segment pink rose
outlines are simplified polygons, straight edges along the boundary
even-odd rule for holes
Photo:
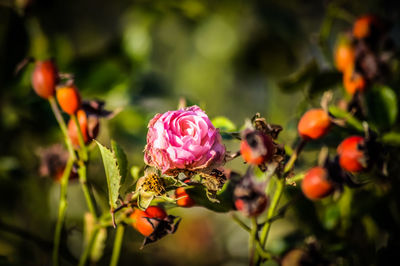
[[[225,147],[222,143],[222,140],[218,130],[212,124],[205,112],[197,106],[194,106],[174,111],[169,111],[163,114],[157,114],[148,124],[147,144],[145,148],[145,152],[144,159],[146,164],[153,166],[159,169],[164,173],[171,172],[176,169],[197,170],[203,169],[210,166],[214,167],[219,165],[223,162],[225,154]]]

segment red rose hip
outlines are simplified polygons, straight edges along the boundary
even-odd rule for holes
[[[333,185],[328,179],[328,173],[326,169],[322,167],[316,166],[318,167],[311,168],[306,174],[302,181],[301,186],[303,193],[306,197],[312,200],[317,200],[325,197],[331,194],[333,190]]]
[[[264,163],[269,161],[272,157],[275,151],[275,148],[272,139],[267,135],[259,131],[255,130],[246,130],[243,135],[240,148],[240,152],[245,162],[254,165],[260,165]]]
[[[364,150],[365,145],[365,141],[363,137],[359,136],[351,136],[342,141],[338,147],[337,152],[339,156],[339,163],[342,168],[350,172],[360,172],[366,168],[366,158]]]
[[[298,131],[301,137],[306,140],[313,139],[318,139],[325,135],[328,131],[330,127],[331,123],[330,117],[327,112],[322,109],[311,109],[304,114],[301,118],[298,124]]]
[[[164,209],[161,208],[156,206],[150,206],[144,211],[137,209],[135,209],[133,213],[129,217],[134,220],[132,224],[134,228],[138,231],[144,236],[149,236],[153,233],[157,226],[158,226],[159,222],[158,220],[162,220],[166,218],[167,214]]]
[[[181,187],[180,187],[175,190],[175,196],[177,200],[176,203],[178,206],[185,207],[191,207],[195,205],[195,201],[191,198],[190,197],[186,191],[185,188]]]
[[[47,99],[55,95],[55,88],[58,81],[58,72],[56,67],[52,60],[46,60],[44,61],[37,61],[31,78],[33,88],[37,95],[43,98]]]
[[[362,39],[367,37],[371,35],[371,34],[373,27],[379,27],[379,20],[376,16],[372,15],[365,15],[363,16],[362,16],[356,20],[353,26],[353,36],[357,39]]]

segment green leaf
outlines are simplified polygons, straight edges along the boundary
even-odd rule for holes
[[[236,131],[236,127],[234,123],[230,120],[227,118],[223,116],[220,116],[216,117],[211,121],[214,126],[222,131],[229,132]]]
[[[137,199],[138,207],[138,208],[142,210],[146,210],[151,203],[155,196],[153,195],[155,194],[144,192],[142,189],[139,193],[138,200]]]
[[[339,206],[335,205],[329,205],[325,210],[323,220],[323,224],[326,229],[331,230],[338,224],[340,217],[340,211]]]
[[[337,118],[343,119],[345,120],[347,125],[356,130],[360,132],[364,132],[364,129],[361,121],[360,121],[351,114],[348,112],[336,106],[332,105],[330,106],[329,107],[329,111],[333,116]]]
[[[186,189],[186,191],[189,195],[196,203],[196,205],[201,206],[216,212],[227,212],[235,209],[233,204],[233,192],[234,186],[231,181],[227,181],[224,185],[222,189],[217,193],[216,198],[219,202],[210,201],[207,195],[207,191],[205,187],[200,184],[196,184]]]
[[[381,130],[386,130],[392,126],[396,121],[398,112],[398,108],[397,97],[395,93],[390,87],[377,85],[367,92],[366,97],[367,104],[368,110],[368,119],[370,122]]]
[[[396,132],[390,132],[383,135],[382,139],[382,143],[383,142],[386,144],[394,146],[400,146],[400,133]]]
[[[121,146],[115,141],[113,140],[111,140],[111,146],[117,160],[117,163],[119,167],[121,178],[121,183],[124,183],[127,173],[127,158],[125,153]]]
[[[288,77],[282,80],[278,83],[278,86],[285,92],[293,92],[301,89],[310,82],[313,77],[315,77],[319,71],[318,65],[317,64],[315,60],[313,60],[299,70]]]
[[[165,187],[166,192],[167,191],[174,190],[179,187],[186,186],[188,186],[185,183],[171,176],[161,176],[162,179]]]
[[[110,207],[113,209],[117,207],[117,203],[119,195],[119,191],[122,177],[121,176],[121,172],[118,163],[117,157],[114,151],[111,151],[96,141],[101,153],[107,180],[109,200]]]

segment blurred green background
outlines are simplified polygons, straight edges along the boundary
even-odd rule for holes
[[[291,145],[296,141],[296,121],[304,109],[318,105],[319,98],[300,89],[288,94],[278,89],[278,81],[289,75],[314,58],[321,69],[332,69],[331,53],[336,34],[351,27],[351,19],[371,11],[398,22],[399,1],[305,1],[299,0],[277,1],[243,1],[235,0],[205,1],[191,0],[177,1],[153,0],[123,1],[87,0],[74,1],[26,0],[0,0],[0,255],[0,264],[21,265],[50,265],[51,245],[57,215],[59,184],[38,176],[39,159],[36,154],[38,148],[61,142],[62,138],[48,103],[33,93],[30,81],[33,64],[14,76],[15,66],[28,55],[40,59],[54,58],[61,72],[72,73],[84,99],[103,99],[110,110],[122,107],[123,111],[110,121],[102,121],[98,141],[109,146],[110,137],[118,141],[128,154],[129,165],[142,165],[147,123],[155,113],[175,109],[181,96],[203,107],[211,118],[221,115],[228,117],[238,126],[259,111],[269,122],[285,126],[279,141]],[[176,234],[140,250],[142,237],[131,228],[126,232],[121,257],[121,265],[247,265],[247,234],[224,214],[215,214],[202,208],[171,210],[184,218]],[[69,202],[63,248],[71,252],[62,256],[66,265],[72,265],[81,252],[82,220],[86,207],[79,183],[71,181],[68,197]],[[306,236],[308,232],[290,213],[287,218],[274,224],[269,245],[279,252],[287,248],[281,238],[299,230]],[[98,150],[93,149],[88,181],[97,189],[96,198],[102,205],[106,204],[105,178]],[[106,249],[98,265],[108,265],[115,230],[109,229]],[[316,152],[310,151],[302,163],[306,166],[316,162]],[[229,150],[235,151],[238,147],[237,142],[228,143]],[[232,167],[243,172],[243,163],[237,162]],[[330,208],[334,218],[338,210]],[[399,41],[398,26],[394,36]],[[322,35],[325,50],[320,48]],[[334,8],[340,8],[341,12],[333,13]]]

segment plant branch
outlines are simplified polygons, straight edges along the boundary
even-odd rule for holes
[[[246,231],[250,233],[251,232],[251,228],[244,223],[239,217],[236,216],[238,215],[232,214],[231,216],[234,221],[241,227]]]
[[[307,142],[307,141],[303,139],[302,138],[300,142],[297,146],[294,152],[288,161],[285,166],[284,171],[285,174],[289,172],[293,167],[299,155]]]
[[[85,198],[88,208],[91,213],[95,219],[96,221],[97,219],[97,215],[92,198],[87,183],[87,178],[86,174],[87,174],[86,170],[86,166],[84,162],[80,161],[79,163],[79,167],[78,171],[79,179]]]
[[[262,229],[260,239],[260,243],[262,248],[266,247],[265,246],[268,235],[271,225],[273,221],[271,218],[274,217],[276,209],[279,203],[279,201],[283,193],[283,189],[285,184],[285,179],[281,178],[283,179],[278,180],[277,187],[272,199],[271,204],[268,210],[267,216],[267,220]]]
[[[68,183],[70,175],[74,161],[73,158],[70,157],[65,167],[63,175],[61,179],[60,198],[59,205],[58,216],[55,233],[54,238],[54,243],[52,259],[53,259],[53,265],[55,266],[59,265],[59,258],[58,260],[60,241],[62,228],[63,224],[68,203],[67,202],[67,193]]]
[[[111,259],[110,266],[117,266],[120,254],[121,247],[124,234],[125,225],[121,224],[117,227],[116,237],[115,235],[115,237],[112,255]]]
[[[79,262],[79,266],[83,266],[86,265],[86,262],[91,253],[100,228],[99,226],[96,226],[93,230],[90,237],[89,241],[86,246],[83,253],[82,254]]]
[[[252,217],[251,220],[251,227],[249,243],[250,265],[251,266],[255,265],[256,262],[258,258],[255,254],[256,243],[258,242],[258,228],[257,219],[256,217]]]
[[[58,123],[61,130],[64,136],[64,140],[68,150],[71,157],[75,160],[77,159],[74,150],[72,143],[68,135],[68,132],[67,127],[59,109],[56,102],[54,97],[52,95],[49,99],[49,102],[52,110]]]
[[[87,147],[86,147],[82,131],[77,117],[74,113],[71,117],[75,123],[77,128],[79,145],[80,146],[79,149],[81,152],[82,160],[85,162],[87,162],[88,158],[88,154]]]

